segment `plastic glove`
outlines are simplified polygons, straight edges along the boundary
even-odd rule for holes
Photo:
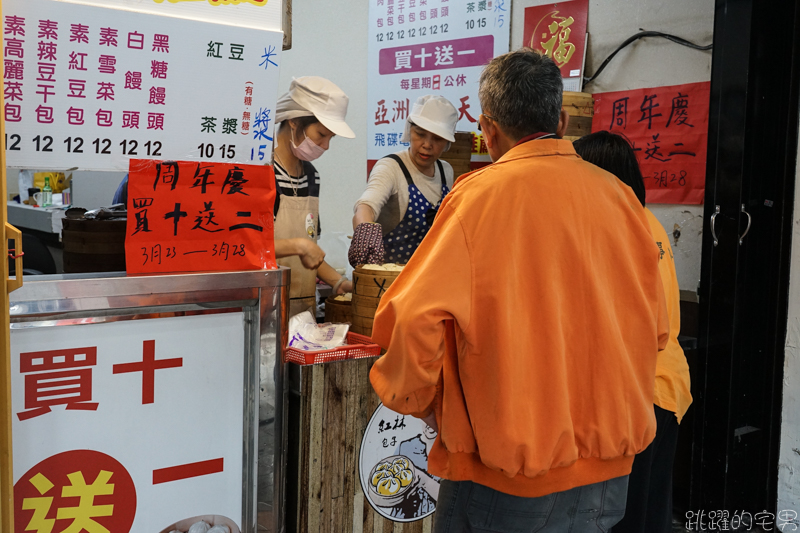
[[[365,264],[382,264],[384,260],[383,237],[381,224],[375,223],[361,223],[356,227],[349,250],[348,257],[350,264],[354,267]]]

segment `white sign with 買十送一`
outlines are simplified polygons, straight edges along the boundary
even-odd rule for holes
[[[56,519],[55,531],[158,532],[181,520],[202,515],[226,516],[241,528],[244,492],[243,438],[245,409],[243,387],[245,376],[244,316],[240,311],[209,315],[129,320],[104,323],[31,327],[11,331],[13,457],[16,531],[51,531]]]
[[[359,469],[362,489],[371,506],[384,517],[397,522],[410,522],[422,519],[434,513],[439,491],[439,478],[428,473],[428,454],[438,433],[421,420],[407,415],[402,415],[380,404],[374,413],[367,427],[362,442],[359,461]]]
[[[7,0],[3,1],[4,79],[7,166],[42,169],[127,170],[129,160],[138,158],[264,164],[270,161],[283,33],[51,0]]]
[[[473,132],[473,160],[489,160],[488,152],[477,129],[477,121],[481,111],[478,95],[479,79],[484,66],[494,57],[509,51],[511,0],[472,0],[461,2],[445,0],[369,0],[368,95],[367,157],[371,165],[378,159],[408,147],[401,139],[407,118],[418,98],[430,94],[445,96],[458,110],[457,132]]]

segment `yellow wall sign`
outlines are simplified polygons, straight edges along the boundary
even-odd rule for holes
[[[238,5],[243,3],[247,3],[258,6],[264,6],[268,4],[268,0],[207,0],[209,4],[216,6],[221,5]],[[203,1],[205,0],[166,0],[170,3],[191,2]],[[154,0],[155,2],[160,4],[164,2],[165,0]]]

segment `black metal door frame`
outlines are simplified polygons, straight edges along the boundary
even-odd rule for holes
[[[700,292],[699,357],[693,387],[695,417],[690,504],[695,510],[776,511],[783,369],[798,140],[798,100],[800,96],[800,10],[794,0],[716,0],[704,229]]]

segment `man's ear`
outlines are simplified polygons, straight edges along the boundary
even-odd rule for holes
[[[495,133],[494,124],[489,121],[484,121],[481,123],[482,129],[482,134],[484,142],[488,148],[493,147],[494,143],[494,135]]]
[[[568,127],[569,119],[570,118],[568,112],[562,108],[560,112],[559,121],[556,132],[557,137],[563,138],[566,133]]]

